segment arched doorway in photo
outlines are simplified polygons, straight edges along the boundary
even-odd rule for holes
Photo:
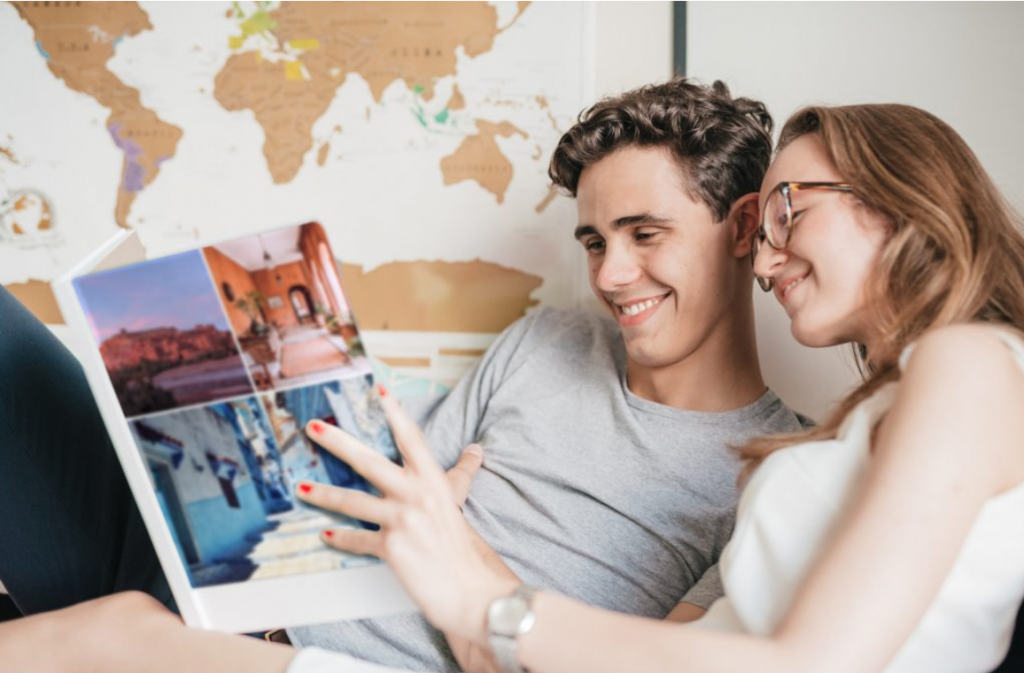
[[[299,325],[315,323],[314,306],[311,294],[308,288],[302,285],[295,285],[290,288],[288,292],[289,300]]]

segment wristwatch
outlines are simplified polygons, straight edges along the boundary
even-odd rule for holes
[[[518,652],[518,638],[531,630],[535,623],[535,615],[532,609],[533,599],[536,589],[522,583],[511,595],[499,598],[492,602],[487,613],[487,624],[489,635],[489,641],[497,663],[501,669],[509,673],[527,673],[519,663]]]

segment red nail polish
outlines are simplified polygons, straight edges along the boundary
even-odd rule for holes
[[[383,385],[384,384],[378,384],[377,387],[378,392],[380,397],[386,397],[388,393],[386,389]]]
[[[310,426],[314,433],[321,434],[324,430],[324,425],[319,422],[311,422]]]
[[[333,537],[334,533],[332,530],[325,530],[324,532],[323,530],[323,535],[328,538],[329,538]]]
[[[312,485],[311,485],[307,483],[301,483],[299,486],[300,491],[303,493],[307,494],[311,492],[312,490]]]

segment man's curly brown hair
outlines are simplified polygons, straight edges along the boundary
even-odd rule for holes
[[[708,87],[683,77],[676,77],[665,83],[645,86],[599,102],[579,115],[578,122],[561,138],[550,163],[549,174],[554,184],[576,196],[580,175],[585,168],[624,147],[664,147],[670,150],[687,178],[683,186],[690,197],[707,205],[719,222],[727,216],[734,202],[745,194],[759,191],[771,158],[773,121],[763,103],[746,98],[733,98],[726,84],[718,80]]]

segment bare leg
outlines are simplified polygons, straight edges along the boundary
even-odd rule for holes
[[[61,610],[24,618],[0,625],[0,658],[6,670],[45,673],[204,673],[284,673],[297,651],[289,647],[267,643],[250,638],[190,629],[157,601],[143,593],[130,592],[99,599]]]

